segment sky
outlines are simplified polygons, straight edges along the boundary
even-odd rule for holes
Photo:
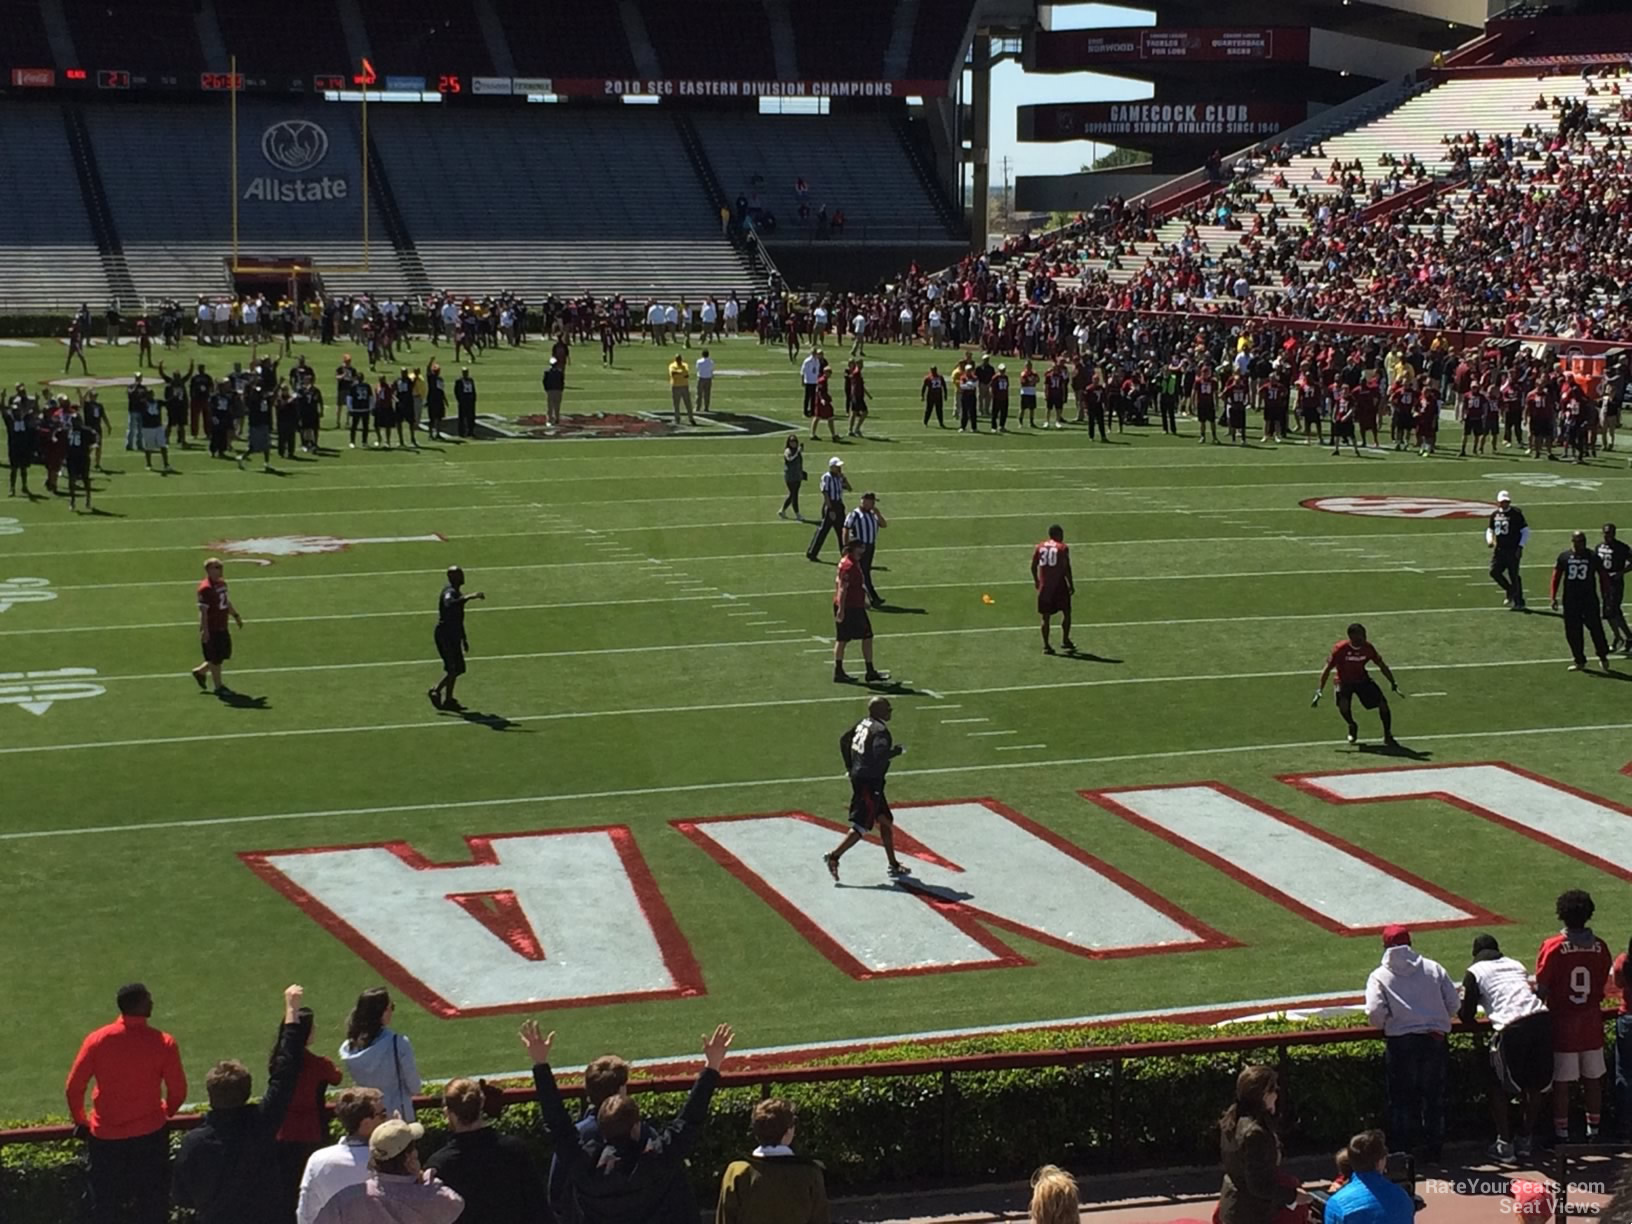
[[[1001,186],[1003,157],[1011,158],[1011,174],[1072,174],[1111,147],[1090,141],[1020,143],[1016,138],[1016,108],[1023,103],[1121,101],[1150,98],[1153,90],[1148,83],[1089,72],[1066,74],[1026,74],[1017,62],[1007,61],[993,68],[990,160],[992,187]],[[1100,3],[1072,4],[1055,1],[1053,27],[1057,29],[1154,25],[1154,13]]]

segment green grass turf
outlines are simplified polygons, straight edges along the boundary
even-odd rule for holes
[[[831,567],[803,559],[809,529],[780,521],[780,437],[481,444],[321,458],[278,479],[184,452],[162,479],[112,441],[96,501],[110,517],[72,516],[62,499],[4,504],[23,532],[0,536],[1,577],[45,577],[60,596],[0,615],[0,671],[94,666],[108,691],[34,715],[0,705],[0,823],[9,933],[0,960],[18,1021],[0,1089],[11,1115],[61,1113],[60,1083],[82,1032],[108,1018],[117,982],[145,978],[195,1077],[219,1056],[259,1057],[287,981],[305,983],[328,1052],[352,999],[377,973],[240,864],[239,851],[405,839],[432,858],[462,857],[464,834],[627,823],[701,965],[706,996],[556,1012],[564,1066],[610,1047],[637,1058],[685,1052],[715,1019],[730,1018],[751,1047],[1356,989],[1376,959],[1375,939],[1334,936],[1076,796],[1076,789],[1217,779],[1516,920],[1503,939],[1522,956],[1552,927],[1551,900],[1565,886],[1595,890],[1602,933],[1624,947],[1632,906],[1622,881],[1476,818],[1427,801],[1333,807],[1273,780],[1277,772],[1365,767],[1329,706],[1308,707],[1322,657],[1349,619],[1363,618],[1406,689],[1445,695],[1397,702],[1398,733],[1442,762],[1503,759],[1626,803],[1632,686],[1568,675],[1559,621],[1502,614],[1476,521],[1349,518],[1299,507],[1320,494],[1383,493],[1488,498],[1509,482],[1536,530],[1526,578],[1535,603],[1569,529],[1626,514],[1632,483],[1624,451],[1583,469],[1516,458],[1333,457],[1313,448],[1211,449],[1145,429],[1093,446],[1077,430],[971,438],[919,426],[916,389],[927,355],[875,348],[873,438],[842,447],[855,489],[876,488],[891,522],[879,552],[881,589],[908,613],[876,615],[879,663],[934,696],[899,697],[894,729],[912,751],[891,776],[895,803],[990,795],[1066,836],[1244,945],[1234,950],[1089,961],[1005,935],[1030,967],[863,982],[844,975],[668,823],[677,819],[794,808],[841,820],[847,798],[834,743],[864,701],[829,681]],[[343,553],[227,567],[247,627],[235,637],[232,683],[266,708],[236,709],[199,694],[186,674],[197,653],[192,591],[207,541],[255,535],[399,536],[437,532],[448,542],[363,544]],[[423,696],[438,674],[429,637],[442,568],[457,560],[490,599],[472,607],[466,705],[515,722],[504,732],[436,715]],[[1026,565],[1050,521],[1065,524],[1079,578],[1077,644],[1116,663],[1040,656]],[[403,1001],[397,1015],[431,1077],[517,1067],[514,1016],[440,1021]],[[665,408],[664,353],[631,345],[606,372],[586,349],[569,377],[568,412]],[[722,345],[716,407],[799,421],[797,379],[783,354],[744,340]],[[484,357],[478,368],[484,411],[538,412],[539,349]],[[55,374],[61,348],[0,348],[0,383]],[[728,609],[653,576],[648,557],[734,597]],[[1418,944],[1460,971],[1469,932],[1425,933]],[[973,737],[934,711],[948,702],[1014,736]],[[92,374],[126,376],[134,356],[96,347]],[[1525,474],[1588,479],[1591,488],[1516,485]],[[830,442],[812,443],[808,511]],[[846,861],[852,876],[881,868],[876,848]],[[326,387],[338,351],[310,348]],[[122,429],[123,394],[106,393]]]

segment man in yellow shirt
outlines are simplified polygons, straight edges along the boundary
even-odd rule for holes
[[[690,371],[682,353],[677,353],[668,368],[675,425],[679,426],[681,408],[683,403],[689,424],[695,424],[689,385]]]

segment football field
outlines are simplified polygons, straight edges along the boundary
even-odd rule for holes
[[[1448,455],[1332,455],[1315,446],[1206,447],[1144,427],[1092,444],[1078,428],[968,437],[918,423],[925,349],[870,348],[867,439],[808,444],[805,515],[828,456],[842,454],[854,494],[876,489],[883,514],[874,630],[901,744],[889,789],[918,883],[896,888],[875,844],[854,849],[835,890],[819,859],[841,836],[849,794],[836,747],[869,691],[831,681],[833,561],[805,559],[811,528],[780,520],[782,424],[803,431],[797,374],[784,355],[745,339],[714,346],[719,425],[677,437],[664,428],[667,352],[631,344],[609,371],[576,349],[565,396],[575,438],[428,443],[421,452],[348,450],[330,411],[324,453],[262,473],[184,450],[163,477],[110,438],[91,517],[52,497],[0,505],[0,847],[9,934],[0,951],[16,1024],[0,1087],[15,1116],[61,1115],[63,1077],[83,1032],[109,1019],[118,983],[145,979],[197,1085],[217,1057],[261,1058],[285,983],[303,983],[327,1054],[359,989],[386,982],[428,1078],[515,1069],[517,1013],[550,1009],[564,1067],[611,1048],[637,1059],[690,1054],[707,1026],[730,1019],[745,1050],[853,1045],[875,1039],[1174,1010],[1201,1013],[1359,991],[1386,922],[1413,923],[1420,947],[1460,976],[1476,929],[1530,961],[1565,887],[1594,892],[1598,930],[1617,951],[1632,931],[1632,660],[1617,660],[1618,677],[1568,674],[1561,620],[1546,613],[1546,579],[1571,530],[1632,518],[1627,448],[1582,467],[1497,454],[1456,459],[1457,427],[1442,430]],[[1360,619],[1399,678],[1393,755],[1367,711],[1354,748],[1327,699],[1309,708],[1319,667],[1349,621]],[[1077,656],[1041,654],[1028,567],[1032,547],[1057,521],[1075,562]],[[463,715],[432,710],[434,608],[447,565],[459,563],[487,600],[470,605]],[[220,555],[245,628],[234,633],[230,699],[198,691],[195,588],[207,555]],[[538,345],[486,354],[475,368],[488,433],[523,435],[542,406]],[[1488,576],[1481,507],[1505,486],[1529,517],[1528,616],[1508,613]],[[37,383],[61,370],[59,344],[0,348],[0,381]],[[91,374],[127,379],[135,353],[96,347]],[[327,397],[340,349],[304,345]],[[124,393],[102,392],[122,433]],[[248,353],[208,350],[212,372]]]

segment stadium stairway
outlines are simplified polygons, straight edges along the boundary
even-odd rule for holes
[[[967,234],[968,227],[931,165],[927,139],[921,139],[906,111],[896,111],[891,114],[892,123],[908,160],[949,234]]]
[[[433,287],[397,203],[395,194],[373,137],[368,136],[366,146],[370,188],[391,242],[396,259],[411,292],[420,295],[429,294]]]
[[[107,296],[123,311],[138,309],[139,301],[108,201],[104,184],[82,113],[77,106],[66,104],[62,109],[68,147],[103,269]]]
[[[693,119],[705,151],[728,194],[742,192],[777,216],[777,231],[771,242],[803,241],[814,229],[814,215],[825,204],[830,213],[841,208],[847,216],[846,242],[892,242],[952,239],[931,191],[904,153],[890,118],[879,109],[821,116],[790,114],[764,115],[703,112]],[[794,185],[800,177],[808,181],[811,220],[800,223]]]
[[[677,111],[674,116],[676,132],[697,176],[713,215],[717,216],[722,208],[728,208],[731,204],[708,158],[693,124],[685,111]],[[733,227],[730,240],[749,274],[758,280],[776,269],[761,267],[761,257],[768,259],[762,244],[751,244],[741,232]]]

